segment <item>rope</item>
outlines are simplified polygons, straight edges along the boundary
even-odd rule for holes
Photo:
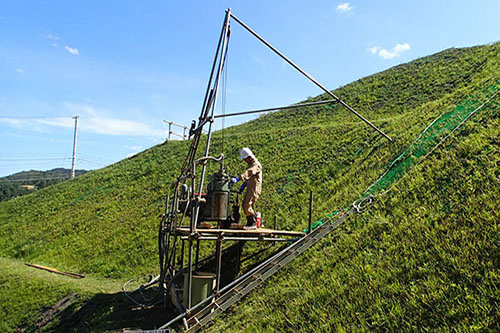
[[[367,197],[361,198],[357,200],[353,203],[353,208],[355,209],[357,213],[360,213],[364,212],[367,208],[367,207],[373,203],[374,199],[373,195],[368,195]]]

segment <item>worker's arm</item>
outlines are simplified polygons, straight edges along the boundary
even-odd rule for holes
[[[242,174],[238,177],[240,180],[247,181],[253,176],[257,174],[260,170],[261,169],[259,165],[260,164],[255,163],[255,164],[251,166]]]

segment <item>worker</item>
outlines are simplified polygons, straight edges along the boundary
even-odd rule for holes
[[[240,158],[245,161],[248,165],[246,172],[235,178],[230,179],[232,183],[236,183],[241,180],[245,182],[241,187],[241,191],[246,187],[246,191],[242,205],[247,221],[247,228],[252,229],[257,227],[257,217],[255,212],[253,206],[260,196],[262,188],[262,166],[250,149],[245,147],[240,150]]]

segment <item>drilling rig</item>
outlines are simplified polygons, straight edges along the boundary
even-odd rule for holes
[[[161,328],[165,328],[182,319],[186,330],[201,328],[196,311],[203,314],[203,320],[209,320],[220,308],[218,300],[227,300],[228,306],[235,303],[229,297],[245,295],[238,287],[243,280],[246,293],[265,279],[256,282],[252,271],[244,273],[234,281],[222,285],[221,280],[223,241],[243,242],[250,241],[286,242],[305,250],[311,242],[299,243],[313,233],[310,223],[308,233],[264,228],[249,230],[239,227],[240,220],[239,191],[234,189],[224,163],[225,153],[221,152],[216,156],[211,155],[210,149],[214,122],[221,118],[280,110],[296,109],[300,107],[332,103],[338,103],[355,115],[388,140],[392,139],[339,98],[254,31],[228,9],[226,12],[199,118],[192,121],[189,131],[190,146],[170,193],[166,198],[165,211],[160,223],[158,236],[160,275],[148,284],[159,283],[157,296],[162,295],[165,303],[172,303],[180,314]],[[230,21],[233,20],[322,90],[326,95],[332,98],[328,100],[264,109],[232,113],[215,114],[221,84],[226,63],[231,32]],[[198,272],[200,261],[200,241],[216,241],[215,252],[211,257],[215,260],[215,269],[210,272]],[[254,269],[272,263],[279,268],[288,263],[289,257],[281,263],[266,261]],[[217,171],[207,176],[209,162],[218,164]],[[310,208],[309,220],[311,220],[312,208]],[[199,148],[204,145],[204,150],[200,152]],[[303,253],[297,250],[294,255]],[[312,207],[312,195],[309,206]],[[209,308],[208,303],[215,308]]]

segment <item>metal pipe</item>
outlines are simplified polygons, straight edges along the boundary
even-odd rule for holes
[[[215,71],[216,66],[218,57],[219,57],[219,53],[221,49],[222,42],[225,37],[226,22],[228,22],[227,17],[227,13],[226,16],[220,35],[216,52],[213,62],[211,72],[208,83],[205,95],[201,113],[200,116],[200,121],[203,116],[204,116],[209,98],[211,90],[213,75]]]
[[[312,221],[313,203],[313,192],[311,189],[309,199],[309,212],[308,229],[308,233],[310,233],[312,229]]]
[[[198,125],[198,127],[192,131],[196,132],[200,130],[202,130],[203,126],[208,122],[210,121],[207,119],[203,119]]]
[[[216,158],[211,156],[204,157],[196,160],[194,162],[195,165],[205,161],[210,160],[217,162],[219,162],[223,161],[224,157],[224,155],[222,152],[220,156]]]
[[[196,244],[196,249],[195,266],[195,270],[198,270],[199,258],[200,241],[201,240],[197,239]]]
[[[191,309],[192,287],[192,278],[193,272],[192,267],[192,263],[193,257],[192,259],[193,249],[193,241],[190,237],[189,242],[189,246],[188,265],[188,288],[187,295],[188,293],[187,309]]]
[[[212,98],[213,102],[211,106],[211,117],[213,120],[213,116],[215,109],[218,92],[218,88],[220,81],[220,76],[224,63],[225,58],[227,41],[229,37],[229,27],[230,9],[228,9],[226,13],[223,29],[223,37],[220,52],[221,50],[219,65],[214,84],[215,91]],[[192,285],[192,264],[193,244],[193,240],[190,238],[188,266],[188,301],[187,308],[191,309]],[[196,224],[198,219],[200,206],[199,201],[195,201],[193,212],[190,225],[190,233],[192,234],[196,229]],[[208,158],[209,154],[210,142],[212,130],[212,121],[210,121],[209,126],[204,156]],[[203,185],[206,171],[206,164],[203,164],[201,173],[199,189],[198,193],[198,197],[200,197],[203,189]]]
[[[383,136],[390,141],[392,141],[392,139],[382,131],[370,122],[346,103],[339,98],[330,91],[309,74],[302,69],[283,54],[263,38],[259,35],[243,22],[239,19],[233,14],[228,11],[230,16],[244,28],[279,56],[307,78],[326,93],[332,97],[341,104],[363,121]]]
[[[224,240],[229,241],[271,241],[278,242],[295,241],[299,238],[281,238],[265,237],[261,238],[255,237],[224,237]],[[219,239],[217,237],[201,236],[197,239],[201,240],[216,241]],[[186,240],[188,239],[188,236],[182,236],[181,239]]]
[[[172,135],[176,136],[180,138],[184,138],[184,136],[173,132],[172,130],[169,134],[169,138],[170,140],[170,135]]]
[[[271,237],[259,238],[255,238],[235,237],[228,237],[224,239],[230,241],[261,241],[280,242],[294,242],[299,239],[297,238],[275,238]]]
[[[178,259],[178,265],[180,265],[180,269],[182,270],[183,269],[184,261],[185,242],[186,241],[181,238],[182,241],[181,246],[181,251],[180,255]]]
[[[222,43],[222,49],[219,63],[219,67],[217,73],[214,84],[214,88],[213,102],[211,105],[212,109],[210,119],[213,119],[213,114],[215,110],[218,92],[218,88],[220,81],[220,76],[224,63],[226,51],[227,40],[229,36],[228,33],[230,9],[226,13],[225,24],[224,22],[225,30],[224,37]],[[209,121],[209,126],[204,156],[204,158],[210,157],[209,156],[210,143],[212,131],[212,121]],[[198,195],[200,197],[203,190],[203,185],[206,172],[206,164],[203,164],[201,173],[200,180]],[[192,220],[197,221],[199,214],[199,203],[200,202],[196,201],[194,207],[194,211],[192,215]],[[191,234],[195,228],[192,221],[191,226]],[[202,126],[198,127],[202,129]]]
[[[220,234],[216,242],[216,285],[215,289],[218,294],[218,292],[220,288],[220,285],[221,270],[222,260],[222,243],[224,238],[223,234]]]
[[[220,115],[215,115],[214,118],[222,118],[234,116],[245,115],[249,114],[265,112],[270,111],[274,111],[290,109],[294,109],[300,107],[312,106],[317,105],[328,104],[338,102],[335,100],[329,100],[325,101],[311,102],[307,103],[297,104],[286,106],[278,107],[263,109],[247,111],[242,112],[232,113]]]
[[[172,121],[165,120],[163,121],[169,124],[184,128],[185,129],[186,129],[188,128],[184,125],[176,123]]]

